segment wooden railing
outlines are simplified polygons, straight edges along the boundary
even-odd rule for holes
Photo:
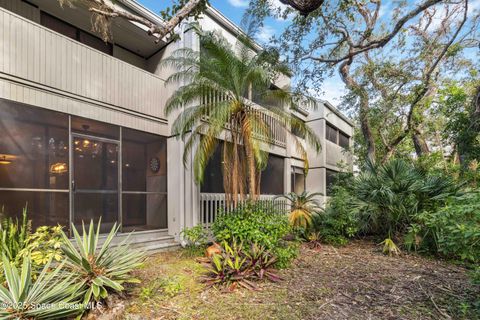
[[[200,198],[199,223],[208,228],[220,214],[227,214],[233,211],[233,204],[227,205],[226,196],[222,193],[201,193]],[[260,195],[257,201],[256,199],[257,204],[268,212],[274,212],[280,214],[284,214],[289,210],[288,205],[285,199],[275,199],[276,195]]]
[[[269,114],[268,111],[261,106],[253,103],[250,107],[251,111],[257,113],[258,117],[259,116],[269,129],[271,133],[268,137],[254,129],[256,133],[255,133],[254,137],[259,140],[264,142],[282,147],[286,147],[286,132],[285,127],[281,125],[280,120],[273,115]],[[227,99],[226,95],[214,91],[210,91],[205,94],[202,103],[207,104],[214,105],[223,101]],[[209,117],[208,115],[203,117],[203,121],[208,121]],[[228,123],[225,124],[225,129],[230,130]]]
[[[73,95],[80,99],[88,99],[142,114],[164,119],[164,105],[168,96],[162,79],[155,75],[111,56],[103,53],[44,27],[34,22],[13,13],[0,7],[0,76],[6,75],[22,81],[27,81],[34,85],[41,85],[48,89],[52,88],[65,95]]]

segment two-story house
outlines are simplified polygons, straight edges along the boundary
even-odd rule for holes
[[[199,186],[194,183],[191,168],[182,164],[183,142],[170,134],[173,119],[165,116],[164,104],[175,88],[166,87],[164,81],[170,72],[159,67],[159,62],[175,49],[188,47],[199,50],[199,37],[184,25],[179,27],[180,40],[168,43],[154,41],[138,24],[124,20],[115,20],[111,25],[112,41],[105,44],[91,29],[91,15],[87,8],[61,7],[56,0],[0,0],[0,205],[5,216],[19,216],[26,204],[34,227],[41,225],[79,225],[83,221],[102,219],[102,230],[107,231],[115,222],[122,223],[122,233],[136,230],[134,241],[152,250],[175,245],[183,228],[200,223],[211,223],[223,200],[219,159],[214,156],[207,169],[205,184]],[[279,129],[269,148],[270,156],[268,166],[262,176],[261,192],[265,198],[292,191],[299,192],[306,190],[326,194],[340,161],[351,165],[350,156],[343,151],[351,145],[352,123],[327,102],[319,101],[316,110],[306,108],[295,115],[311,126],[321,139],[323,148],[321,154],[309,153],[310,171],[305,177],[302,160],[297,154],[287,133]],[[215,9],[209,8],[200,22],[205,30],[218,30],[233,44],[242,31]],[[162,23],[161,18],[133,0],[118,0],[118,5],[155,23]],[[289,79],[284,78],[275,85],[289,85]]]

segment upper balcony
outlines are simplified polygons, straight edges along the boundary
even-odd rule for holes
[[[259,133],[259,130],[255,130],[255,138],[265,143],[285,148],[287,141],[287,133],[284,127],[280,124],[280,120],[276,118],[272,115],[265,112],[263,112],[264,108],[260,105],[255,102],[250,100],[246,98],[250,103],[250,107],[253,112],[255,112],[270,129],[271,135],[268,137],[263,136],[265,135]],[[212,91],[205,94],[203,100],[202,104],[213,104],[221,102],[226,100],[227,98],[217,92]],[[204,117],[204,121],[208,121],[208,117]],[[230,129],[226,123],[225,129]]]
[[[40,18],[41,8],[33,6],[29,10],[23,9],[17,14],[10,11],[8,5],[13,5],[17,0],[0,1],[0,77],[8,80],[21,82],[60,94],[103,104],[140,115],[158,119],[165,119],[163,107],[167,98],[167,94],[163,79],[154,74],[134,65],[126,59],[122,59],[80,42],[64,34],[59,33],[36,22]],[[77,19],[83,13],[74,13],[73,18]],[[24,6],[30,6],[18,0]]]

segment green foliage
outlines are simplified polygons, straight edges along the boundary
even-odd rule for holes
[[[388,238],[381,242],[382,245],[383,243],[383,248],[382,250],[383,254],[391,256],[400,254],[400,250],[393,240],[389,238]]]
[[[312,224],[312,219],[321,211],[321,207],[318,201],[315,197],[324,195],[320,193],[310,193],[305,191],[299,194],[292,192],[287,195],[283,195],[276,198],[279,199],[286,199],[290,206],[289,223],[294,227],[300,227],[306,229]]]
[[[35,267],[40,268],[44,266],[48,261],[52,259],[60,263],[64,258],[62,253],[61,246],[64,242],[61,231],[63,227],[59,226],[54,227],[44,226],[37,228],[35,233],[28,235],[25,241],[25,248],[19,252],[19,258],[31,257],[32,263]]]
[[[474,128],[479,128],[478,119],[476,119],[477,123],[475,125],[474,111],[474,105],[471,101],[479,84],[478,76],[476,81],[472,81],[465,83],[453,83],[440,91],[439,104],[440,111],[446,116],[447,120],[443,130],[443,138],[449,142],[455,144],[458,149],[458,153],[466,163],[476,159],[480,159],[480,131]]]
[[[284,64],[277,61],[273,63],[271,54],[251,51],[251,40],[242,37],[240,45],[234,46],[219,34],[212,32],[204,32],[195,27],[200,39],[201,51],[184,48],[175,51],[161,63],[163,67],[172,68],[178,70],[166,79],[166,84],[175,84],[178,88],[168,100],[165,107],[167,114],[180,111],[172,126],[172,134],[186,141],[184,152],[184,165],[189,155],[194,151],[193,169],[196,182],[202,184],[206,166],[219,145],[219,138],[228,124],[230,141],[223,144],[222,157],[223,171],[229,173],[224,175],[233,178],[224,180],[224,188],[228,194],[247,193],[253,194],[257,193],[255,186],[259,172],[267,166],[268,153],[259,141],[271,141],[277,126],[281,126],[288,131],[295,130],[304,135],[306,142],[318,152],[321,147],[319,139],[309,126],[294,116],[286,106],[296,108],[300,98],[298,94],[294,94],[281,88],[272,89],[271,85],[279,74],[288,71]],[[256,101],[266,108],[256,109],[250,100],[244,98],[251,87],[254,91]],[[301,156],[306,157],[305,147],[296,136],[292,134],[292,139]],[[276,119],[275,124],[267,120],[271,118]],[[212,95],[220,98],[211,100]]]
[[[361,232],[386,237],[404,233],[417,213],[427,210],[432,210],[445,203],[445,199],[458,191],[458,187],[451,178],[443,175],[433,175],[420,171],[412,164],[403,160],[395,159],[381,165],[368,165],[364,171],[352,180],[352,184],[349,191],[352,198],[351,208],[358,213]]]
[[[252,244],[249,249],[245,250],[242,244],[233,241],[231,245],[224,241],[222,245],[222,253],[213,256],[210,263],[206,267],[206,273],[204,277],[205,283],[210,286],[225,286],[231,291],[240,286],[252,290],[257,288],[255,281],[259,281],[265,279],[272,281],[279,281],[280,277],[275,272],[273,268],[276,262],[276,258],[264,247]]]
[[[75,274],[70,274],[65,276],[62,272],[63,270],[63,264],[57,265],[52,272],[51,261],[47,262],[37,279],[33,281],[30,257],[23,258],[22,266],[20,270],[16,268],[14,263],[9,260],[4,254],[3,256],[3,274],[6,280],[6,286],[0,286],[0,319],[61,319],[74,316],[83,310],[81,303],[82,290],[81,285],[75,283]]]
[[[151,282],[145,287],[143,287],[140,294],[140,298],[145,301],[153,298],[159,294],[161,294],[168,298],[171,298],[179,294],[184,288],[179,278],[174,276],[172,277],[168,277],[157,279]]]
[[[279,269],[284,269],[289,267],[294,259],[298,256],[299,252],[299,242],[288,242],[282,241],[279,245],[271,250],[276,259],[275,267]]]
[[[449,258],[458,259],[468,263],[476,264],[480,263],[480,191],[477,191],[465,194],[459,197],[452,197],[448,199],[445,206],[435,210],[422,212],[415,217],[415,221],[410,228],[406,237],[407,245],[420,250],[436,253]]]
[[[324,242],[335,245],[343,245],[347,244],[349,239],[357,235],[359,228],[358,213],[352,206],[353,197],[345,187],[339,186],[334,186],[331,192],[332,194],[323,213],[316,216],[313,221],[313,229],[320,234],[320,237]]]
[[[72,223],[72,228],[75,244],[72,243],[67,235],[62,231],[64,242],[62,246],[62,250],[66,257],[66,266],[69,271],[78,275],[78,282],[86,291],[84,298],[85,303],[106,298],[110,289],[119,292],[124,290],[123,283],[134,283],[139,281],[131,276],[131,271],[141,266],[145,255],[141,252],[133,249],[129,244],[129,237],[116,246],[112,246],[112,241],[120,228],[115,223],[100,249],[98,248],[101,222],[99,222],[95,232],[93,220],[91,221],[88,231],[83,227],[83,233],[82,237]]]
[[[7,257],[11,261],[15,261],[22,250],[25,249],[26,244],[26,240],[30,233],[31,224],[27,217],[27,208],[24,208],[22,214],[22,219],[19,223],[18,219],[8,218],[3,219],[0,224],[0,242],[1,250]]]
[[[215,238],[219,242],[226,241],[230,243],[235,240],[245,243],[255,243],[268,249],[273,249],[278,246],[281,239],[291,232],[291,228],[288,222],[287,216],[268,211],[261,206],[253,203],[249,203],[240,206],[231,212],[220,214],[212,225],[211,229]]]
[[[194,256],[202,254],[208,242],[208,233],[203,226],[199,224],[199,225],[195,226],[191,228],[185,228],[180,232],[186,242],[185,248],[190,256]]]
[[[207,244],[208,240],[208,234],[204,227],[202,225],[198,225],[191,228],[184,228],[181,233],[186,241],[188,245],[197,246],[204,246]]]

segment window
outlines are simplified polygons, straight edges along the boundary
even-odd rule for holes
[[[350,145],[349,143],[350,137],[343,133],[344,132],[339,131],[339,145],[344,148],[347,149],[348,149]]]
[[[327,196],[330,195],[332,188],[334,185],[336,181],[336,177],[338,173],[338,172],[328,169],[326,169],[326,194]]]
[[[277,195],[284,194],[284,158],[274,155],[270,154],[268,160],[267,166],[265,170],[261,174],[261,179],[260,188],[261,194],[266,194]]]
[[[68,37],[72,39],[77,40],[77,28],[67,23],[48,14],[44,12],[41,12],[41,18],[40,16],[41,25],[42,25],[50,29]]]
[[[210,159],[206,167],[204,174],[204,180],[201,186],[201,192],[206,193],[224,193],[223,181],[222,164],[222,153],[223,143],[218,145],[213,155]]]
[[[332,126],[327,123],[326,130],[326,139],[336,144],[337,144],[337,140],[338,130]]]
[[[346,149],[349,148],[350,137],[341,131],[331,125],[327,123],[326,128],[326,139]]]
[[[83,222],[102,220],[101,232],[108,232],[115,222],[122,222],[122,231],[158,229],[167,227],[167,138],[92,120],[46,110],[0,99],[0,128],[2,135],[0,142],[0,216],[21,217],[23,207],[27,206],[27,215],[35,228],[41,225],[55,225],[59,224],[68,228],[71,222],[78,226]],[[71,134],[69,130],[69,121],[71,125]],[[71,157],[69,148],[72,144]],[[70,184],[70,173],[73,179]]]
[[[284,159],[281,157],[273,155],[269,155],[267,166],[265,170],[261,173],[260,186],[260,194],[271,194],[278,195],[284,193]],[[223,145],[219,144],[215,152],[207,165],[204,175],[204,181],[201,187],[201,193],[224,193],[223,183],[222,164],[221,154]]]
[[[42,25],[48,28],[66,36],[70,38],[78,41],[86,45],[102,52],[109,55],[113,55],[113,45],[110,43],[106,43],[101,39],[91,34],[79,29],[74,26],[55,17],[45,12],[41,11],[41,15],[40,20]]]
[[[303,168],[293,167],[292,166],[291,179],[291,192],[296,192],[294,193],[300,194],[305,191],[305,186],[306,182],[305,177],[305,172]]]
[[[122,223],[125,230],[142,230],[167,228],[167,144],[166,138],[159,136],[130,129],[122,129],[122,190],[123,203],[122,218]]]
[[[5,100],[0,100],[0,130],[2,134],[0,141],[0,189],[0,206],[3,210],[2,214],[15,217],[21,215],[23,207],[28,206],[28,217],[33,220],[33,228],[42,224],[53,225],[68,222],[68,191],[69,187],[68,172],[68,116],[63,114],[32,107]]]

